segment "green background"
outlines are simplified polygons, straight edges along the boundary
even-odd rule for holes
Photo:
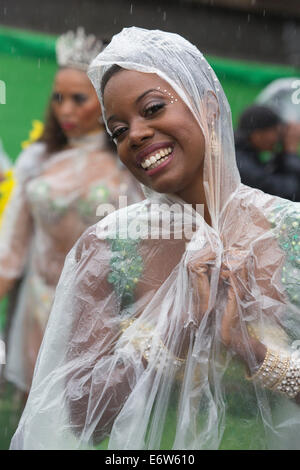
[[[4,81],[6,86],[6,104],[0,104],[0,137],[7,153],[14,162],[21,149],[21,142],[27,139],[34,119],[44,120],[45,109],[50,96],[53,79],[57,67],[55,60],[55,36],[34,33],[0,26],[0,80]],[[293,76],[300,76],[300,70],[295,68],[277,65],[269,65],[232,60],[210,56],[206,56],[209,62],[214,69],[223,87],[231,106],[234,126],[240,112],[251,103],[263,88],[274,79]]]
[[[27,139],[32,126],[32,121],[36,119],[43,121],[46,107],[50,95],[54,75],[56,70],[55,55],[55,37],[24,32],[0,27],[0,80],[4,81],[6,86],[6,104],[0,104],[0,135],[5,151],[14,162],[21,150],[21,142]]]

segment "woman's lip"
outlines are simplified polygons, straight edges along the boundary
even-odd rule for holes
[[[169,147],[174,148],[174,144],[169,142],[159,142],[161,143],[153,144],[151,145],[146,148],[137,154],[136,159],[137,163],[141,166],[141,162],[148,156],[149,156],[155,152],[155,151],[165,149]]]
[[[63,129],[68,130],[74,129],[76,126],[76,124],[70,123],[62,123],[61,126]]]
[[[150,176],[154,175],[164,168],[169,163],[173,160],[174,154],[174,148],[171,153],[168,155],[167,160],[166,160],[157,167],[150,170],[145,170],[148,176]]]

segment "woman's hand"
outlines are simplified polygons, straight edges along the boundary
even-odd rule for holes
[[[200,324],[203,316],[209,312],[210,288],[210,280],[212,268],[215,266],[216,258],[216,254],[213,250],[209,244],[207,244],[204,249],[197,253],[197,255],[189,261],[188,268],[191,280],[193,287],[193,291],[195,298],[195,304],[199,305],[198,316],[195,323]]]
[[[252,337],[248,334],[246,325],[243,321],[242,308],[242,304],[249,300],[251,296],[249,287],[248,270],[247,268],[250,261],[248,253],[238,250],[229,250],[224,256],[220,274],[220,278],[227,285],[227,301],[221,324],[221,340],[225,347],[237,353],[246,363],[250,367],[250,359],[249,354],[253,352],[257,363],[263,362],[267,350],[265,346],[258,340]]]
[[[227,302],[221,324],[221,339],[223,344],[227,347],[236,350],[240,345],[243,339],[243,334],[239,314],[239,308],[237,298],[241,301],[245,300],[248,289],[248,285],[246,265],[246,257],[244,253],[239,250],[228,250],[224,255],[220,273],[220,280],[226,285],[227,293]]]
[[[239,355],[251,369],[250,360],[250,353],[254,354],[256,361],[256,365],[262,363],[265,357],[266,351],[266,347],[258,340],[249,335],[246,328],[246,323],[243,323],[242,309],[244,304],[251,299],[251,295],[249,287],[248,268],[251,261],[249,253],[241,250],[231,249],[224,253],[220,273],[220,281],[226,286],[227,299],[226,306],[222,317],[220,333],[222,343],[225,347]],[[199,325],[205,314],[209,314],[213,307],[213,303],[211,298],[210,285],[212,270],[216,262],[216,254],[208,244],[195,259],[190,260],[188,266],[193,285],[196,305],[199,305],[197,322]]]

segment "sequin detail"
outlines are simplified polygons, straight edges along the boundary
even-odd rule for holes
[[[102,184],[97,184],[92,186],[85,200],[84,198],[78,200],[77,207],[79,214],[83,217],[90,217],[95,216],[97,207],[100,204],[109,202],[109,197],[110,195],[109,190],[106,185]]]
[[[283,220],[277,223],[276,211],[280,211],[282,207],[278,207],[271,215],[270,221],[275,232],[279,246],[286,253],[286,259],[282,271],[281,281],[285,288],[291,302],[300,307],[300,225],[300,213],[292,208],[292,210],[287,212]]]

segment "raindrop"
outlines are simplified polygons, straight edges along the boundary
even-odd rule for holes
[[[8,8],[4,7],[4,11],[3,12],[5,16],[7,13],[7,9]]]
[[[134,13],[133,12],[133,4],[131,4],[130,7],[130,14]]]
[[[249,13],[247,16],[247,21],[249,24],[250,20],[251,15]]]
[[[166,11],[164,11],[163,14],[163,21],[166,21]]]
[[[38,68],[40,68],[41,59],[39,57],[38,62]]]

